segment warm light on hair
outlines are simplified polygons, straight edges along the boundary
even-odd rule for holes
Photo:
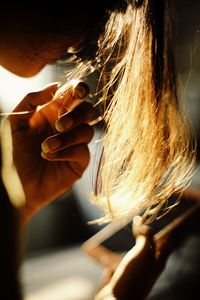
[[[137,213],[141,210],[153,216],[174,192],[181,192],[189,183],[192,175],[195,158],[195,152],[189,137],[189,133],[186,120],[181,106],[177,97],[172,58],[169,52],[169,44],[170,30],[167,15],[163,15],[156,6],[158,1],[150,1],[146,0],[141,7],[135,8],[130,4],[126,13],[112,13],[106,28],[106,32],[100,41],[100,48],[101,60],[108,62],[104,67],[102,77],[105,81],[102,100],[110,99],[105,115],[106,128],[103,142],[104,149],[99,169],[95,201],[98,205],[102,206],[106,213],[106,220],[123,217],[130,213]],[[159,42],[159,36],[156,32],[158,25],[162,26],[164,22],[163,31],[163,41]],[[154,22],[155,8],[161,13],[161,24]]]
[[[170,13],[167,1],[145,0],[136,6],[135,1],[129,2],[126,12],[118,10],[111,13],[104,32],[100,37],[98,42],[99,49],[97,59],[101,68],[99,85],[104,87],[98,91],[101,96],[99,103],[105,103],[105,111],[104,118],[106,126],[103,141],[103,151],[97,177],[95,194],[92,200],[104,209],[105,213],[104,221],[108,221],[114,218],[120,218],[132,214],[143,213],[154,218],[159,210],[173,193],[177,192],[181,193],[188,185],[192,177],[195,163],[195,146],[190,136],[190,132],[185,115],[182,99],[177,94],[177,88],[172,50]],[[64,97],[72,80],[76,80],[94,71],[93,61],[78,62],[76,69],[67,75],[68,81],[59,91],[58,97]]]

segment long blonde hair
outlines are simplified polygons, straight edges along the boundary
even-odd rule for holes
[[[177,192],[181,193],[191,180],[195,161],[195,144],[191,136],[184,110],[182,98],[178,96],[175,69],[174,57],[172,49],[173,45],[171,25],[171,13],[168,0],[143,0],[139,1],[129,0],[109,0],[108,4],[114,3],[113,9],[110,10],[104,33],[100,35],[96,60],[101,64],[100,85],[104,87],[98,92],[102,95],[100,101],[105,107],[104,117],[105,123],[105,133],[103,139],[103,151],[97,176],[95,194],[91,200],[102,207],[106,214],[103,220],[108,221],[114,218],[121,218],[129,214],[143,213],[147,215],[155,217],[157,213],[171,195]],[[91,61],[78,63],[76,70],[71,73],[71,78],[77,78],[91,70]]]
[[[172,194],[176,192],[180,192],[189,184],[192,174],[195,158],[194,143],[190,140],[188,127],[182,104],[177,95],[177,89],[171,45],[171,33],[168,1],[144,0],[142,5],[130,4],[125,12],[113,12],[110,16],[105,33],[99,41],[99,55],[104,64],[102,75],[105,81],[101,100],[108,102],[105,112],[105,119],[106,127],[103,142],[104,148],[97,178],[95,202],[105,210],[106,214],[105,221],[114,218],[120,218],[130,213],[134,214],[141,211],[154,216]]]

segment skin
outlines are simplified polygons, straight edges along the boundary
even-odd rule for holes
[[[54,64],[56,60],[66,54],[68,48],[71,47],[77,49],[84,44],[94,27],[94,22],[93,17],[91,20],[92,11],[87,12],[85,7],[85,13],[81,14],[80,11],[75,12],[75,8],[70,8],[73,10],[69,13],[73,15],[78,13],[80,16],[78,20],[68,17],[60,15],[59,12],[51,17],[55,18],[53,22],[47,18],[50,13],[52,14],[51,9],[45,13],[46,18],[42,17],[44,12],[35,12],[30,10],[26,16],[20,14],[20,10],[14,14],[9,11],[8,18],[0,20],[0,64],[13,73],[22,77],[31,77],[36,74],[48,64]],[[64,17],[64,21],[60,19]]]
[[[145,225],[141,217],[137,224],[133,222],[133,232],[136,239],[135,244],[122,258],[121,261],[117,267],[105,269],[102,278],[98,294],[96,295],[95,300],[103,300],[112,295],[118,300],[131,300],[129,299],[145,300],[150,292],[154,284],[165,266],[168,257],[172,250],[172,245],[168,236],[159,240],[155,243],[153,239],[153,233],[149,226]]]
[[[32,111],[32,113],[22,116],[10,116],[9,119],[12,132],[14,161],[22,184],[26,199],[26,204],[20,211],[22,223],[26,222],[40,209],[58,196],[70,189],[75,181],[81,177],[89,162],[89,155],[88,144],[92,138],[93,134],[93,128],[86,124],[94,117],[94,110],[91,104],[87,102],[83,102],[79,109],[75,109],[72,113],[68,114],[66,109],[64,116],[58,117],[58,113],[63,101],[52,101],[54,95],[58,88],[56,84],[39,91],[27,95],[16,108],[14,112],[25,111]],[[82,14],[78,20],[69,18],[64,22],[57,17],[54,24],[44,17],[54,13],[50,8],[43,17],[44,12],[34,15],[35,11],[30,10],[28,15],[24,15],[23,11],[18,10],[18,14],[10,11],[5,20],[3,17],[0,21],[0,64],[9,71],[21,77],[30,77],[36,74],[48,64],[54,64],[58,58],[66,54],[66,50],[70,47],[77,48],[86,40],[92,29],[94,20],[90,20],[91,10],[86,14]],[[50,147],[46,153],[42,150],[41,145],[47,149],[47,144],[55,143],[55,138],[60,146],[52,150]],[[79,100],[80,93],[76,93],[73,99],[67,99],[71,102]],[[49,103],[43,110],[36,111],[37,105],[41,105]],[[74,119],[73,125],[69,128],[69,118]],[[72,14],[75,14],[75,8],[72,8]],[[80,28],[77,33],[73,28]],[[56,127],[56,123],[60,125]]]
[[[51,101],[53,96],[57,89],[57,85],[53,85],[43,90],[27,95],[17,107],[15,111],[31,110],[35,110],[36,106],[44,104],[48,101],[50,101],[45,107],[37,112],[20,116],[9,116],[12,131],[13,147],[13,156],[26,198],[26,205],[19,211],[25,222],[40,209],[58,196],[70,189],[75,181],[81,177],[89,161],[89,152],[87,144],[90,142],[93,136],[93,128],[86,123],[94,117],[94,109],[90,103],[85,102],[71,112],[64,115],[57,119],[60,101]],[[55,128],[58,123],[63,130],[61,133]],[[70,123],[73,118],[73,124]],[[80,111],[84,112],[81,115]]]
[[[26,205],[19,210],[20,219],[22,224],[26,223],[37,211],[61,194],[70,189],[75,181],[81,177],[89,162],[89,156],[88,143],[92,140],[93,130],[87,123],[94,118],[95,113],[92,105],[85,101],[70,112],[66,111],[58,117],[59,110],[62,104],[62,99],[52,100],[59,86],[54,84],[40,91],[29,94],[16,107],[15,112],[24,111],[30,111],[29,115],[9,116],[13,142],[13,158],[22,184],[26,199]],[[14,74],[24,77],[30,77],[36,74],[48,64],[53,64],[60,56],[64,55],[69,47],[78,48],[87,40],[98,19],[94,10],[84,9],[78,6],[71,9],[68,19],[65,13],[65,28],[59,27],[61,10],[59,9],[56,15],[60,17],[49,21],[42,13],[36,17],[30,8],[27,15],[20,10],[5,13],[6,18],[0,18],[0,64]],[[127,261],[120,263],[109,284],[114,292],[118,299],[127,299],[127,293],[133,293],[139,299],[143,299],[143,292],[134,290],[132,286],[133,278],[136,283],[141,280],[141,272],[136,272],[134,267],[135,257],[131,249]],[[152,250],[153,240],[149,234],[143,233],[145,241],[138,260],[141,261],[141,256],[145,258],[142,264],[142,270],[154,265],[151,270],[157,275],[156,251]],[[73,99],[69,98],[70,103],[81,99],[80,95],[77,89]],[[143,287],[146,283],[145,296],[151,284],[143,282]],[[46,104],[41,110],[37,111],[36,106]],[[79,28],[76,33],[73,28]]]

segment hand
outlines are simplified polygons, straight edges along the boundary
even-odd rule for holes
[[[132,299],[143,300],[147,297],[158,277],[164,268],[166,260],[170,253],[171,247],[168,238],[161,240],[156,245],[154,242],[152,233],[149,227],[145,225],[142,225],[135,230],[136,238],[136,244],[123,258],[115,271],[111,270],[106,270],[104,274],[105,278],[103,280],[105,286],[100,291],[94,300],[108,300],[106,299],[128,300]]]
[[[86,123],[92,119],[94,114],[92,104],[88,102],[83,102],[72,111],[62,116],[58,119],[58,112],[62,103],[61,99],[53,100],[54,95],[58,88],[57,85],[52,85],[41,91],[28,94],[16,108],[14,112],[23,111],[30,111],[30,113],[22,115],[12,115],[9,117],[11,128],[13,144],[13,159],[17,169],[24,191],[26,199],[26,204],[22,211],[25,218],[29,218],[43,206],[71,188],[73,184],[83,173],[89,162],[89,151],[87,145],[93,137],[93,129]],[[36,109],[38,105],[43,105],[49,103],[37,111]],[[76,97],[74,97],[74,101],[80,98],[76,92]],[[54,124],[57,124],[57,131]],[[43,151],[41,152],[41,143]]]

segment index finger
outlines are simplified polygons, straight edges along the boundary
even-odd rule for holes
[[[71,110],[83,99],[89,94],[90,90],[89,86],[84,82],[76,80],[72,80],[66,84],[59,89],[54,100],[60,104],[60,107],[58,115],[59,117],[67,112]]]

